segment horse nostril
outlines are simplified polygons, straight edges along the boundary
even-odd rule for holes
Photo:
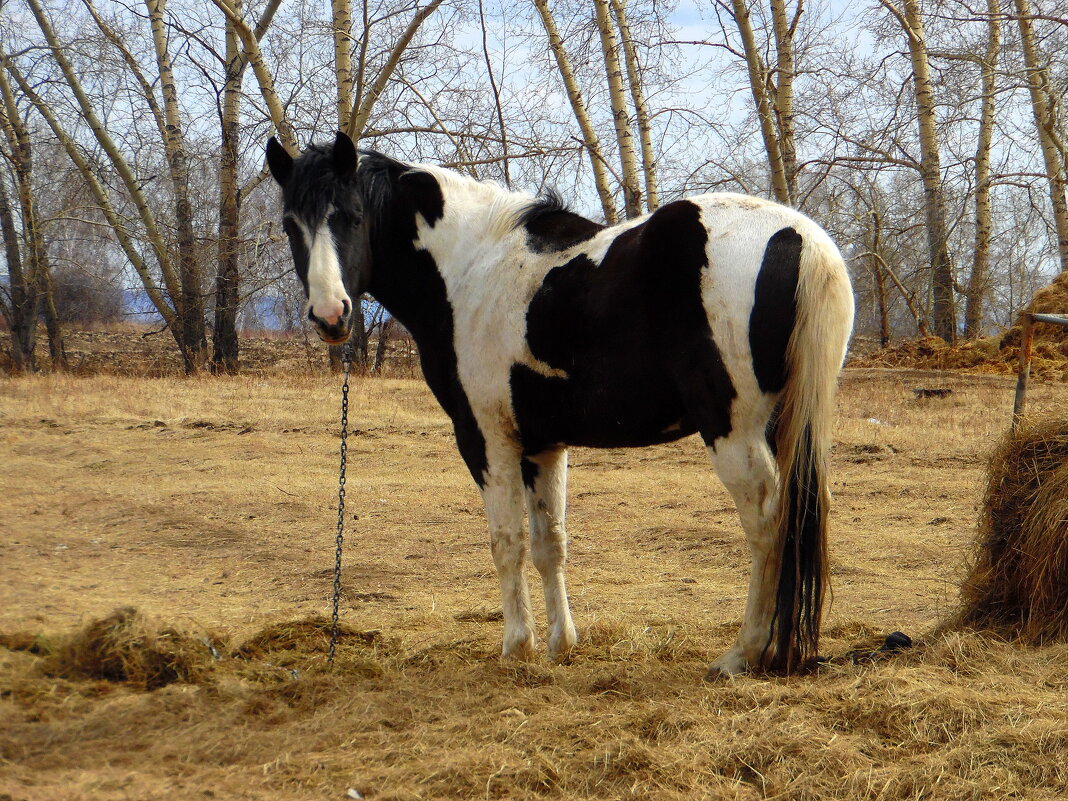
[[[351,312],[351,302],[347,299],[342,299],[342,310],[341,319],[344,320],[348,318]]]

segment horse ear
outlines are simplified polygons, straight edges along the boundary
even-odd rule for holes
[[[348,180],[354,175],[357,166],[358,158],[355,146],[350,137],[342,131],[338,131],[336,137],[333,150],[333,158],[335,170],[342,179]]]
[[[285,187],[291,177],[294,161],[292,157],[273,135],[267,142],[266,151],[267,164],[272,175],[280,186]]]

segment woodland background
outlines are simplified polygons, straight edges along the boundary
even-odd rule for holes
[[[879,340],[934,334],[947,341],[989,335],[1009,326],[1036,290],[1068,270],[1068,124],[1068,17],[1054,0],[882,0],[868,3],[615,0],[413,0],[262,0],[8,1],[0,3],[0,220],[4,249],[0,302],[14,370],[65,369],[64,330],[134,318],[172,336],[186,372],[236,372],[240,365],[239,329],[299,330],[302,299],[279,224],[277,191],[263,168],[263,144],[273,133],[293,152],[342,128],[368,147],[404,160],[438,163],[530,194],[554,187],[579,211],[607,222],[631,217],[688,194],[722,189],[769,196],[807,212],[831,232],[848,260],[857,294],[858,331]],[[367,298],[363,331],[357,331],[357,357],[365,368],[382,359],[367,342],[387,342],[393,322]],[[48,337],[49,360],[34,354],[37,337]]]

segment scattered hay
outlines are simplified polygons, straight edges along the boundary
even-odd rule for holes
[[[43,643],[37,634],[30,632],[21,631],[8,633],[0,632],[0,647],[4,648],[11,651],[23,651],[37,654],[42,653],[44,647]]]
[[[1068,422],[1045,422],[1029,426],[1005,438],[990,459],[987,485],[971,571],[961,586],[961,612],[948,626],[989,630],[1031,644],[1068,640]]]
[[[103,618],[91,622],[83,629],[50,645],[40,666],[46,675],[63,678],[94,678],[117,682],[127,682],[141,689],[152,690],[177,682],[196,682],[202,678],[212,660],[211,648],[208,643],[170,627],[161,628],[134,607],[123,607]]]
[[[328,652],[332,626],[331,619],[321,616],[313,616],[302,620],[287,621],[269,625],[250,637],[234,651],[233,656],[241,658],[263,658],[271,653],[281,651],[319,652]],[[381,633],[376,630],[361,631],[343,623],[338,623],[339,642],[357,640],[364,643],[372,643],[379,639]]]

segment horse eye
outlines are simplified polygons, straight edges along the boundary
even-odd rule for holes
[[[345,210],[335,210],[330,215],[328,219],[329,224],[337,225],[343,227],[355,227],[360,225],[363,221],[363,214],[360,212],[353,212]]]

